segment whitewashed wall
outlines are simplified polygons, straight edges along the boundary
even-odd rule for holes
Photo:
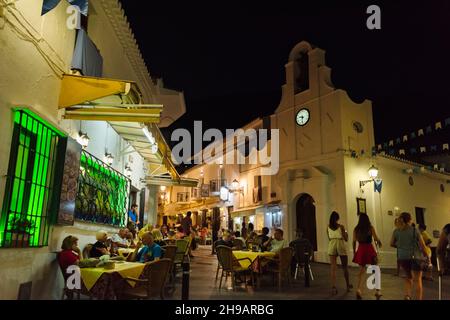
[[[17,32],[8,24],[2,24],[0,31],[0,120],[0,180],[0,201],[3,202],[6,175],[8,167],[12,133],[12,107],[17,106],[25,106],[67,133],[74,138],[79,130],[79,121],[60,120],[57,106],[60,89],[60,75],[69,72],[75,40],[75,31],[66,27],[68,1],[63,1],[53,10],[41,17],[42,0],[18,0],[9,8],[18,8],[14,12],[21,23],[27,26],[27,32],[31,32],[33,38],[31,42],[19,39]],[[76,222],[73,227],[55,226],[51,228],[48,247],[23,249],[0,249],[0,299],[16,299],[20,283],[32,281],[32,299],[51,299],[60,297],[63,282],[55,260],[55,252],[59,250],[62,239],[69,234],[79,236],[81,249],[85,244],[95,241],[95,232],[101,228],[111,233],[116,232],[114,228],[88,223]],[[129,59],[119,42],[98,0],[91,1],[93,14],[89,21],[89,34],[99,48],[104,59],[104,77],[132,80],[139,80],[128,60]],[[83,129],[92,138],[86,150],[102,160],[106,149],[115,156],[113,167],[122,173],[126,163],[130,161],[129,156],[121,156],[120,151],[126,148],[125,142],[109,127],[107,134],[105,122],[82,122]],[[134,186],[141,188],[140,178],[144,178],[143,159],[135,152],[131,154],[133,158],[131,179]],[[49,64],[38,51],[37,47],[46,53],[47,58],[53,61],[56,71],[52,71]],[[19,26],[7,10],[5,16]]]

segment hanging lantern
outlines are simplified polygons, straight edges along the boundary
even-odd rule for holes
[[[89,136],[85,133],[81,131],[80,131],[76,140],[82,147],[84,149],[86,149],[88,145],[90,140]]]

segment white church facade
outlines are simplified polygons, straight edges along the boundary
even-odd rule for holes
[[[269,119],[258,119],[243,128],[270,128],[279,130],[279,172],[272,176],[261,176],[261,168],[256,165],[205,164],[196,166],[185,173],[186,177],[200,179],[202,185],[217,185],[217,181],[232,190],[232,181],[240,183],[239,192],[231,192],[228,201],[221,200],[217,192],[206,197],[184,198],[180,202],[177,194],[199,194],[191,188],[175,187],[165,192],[166,202],[164,207],[173,213],[185,213],[189,210],[201,216],[202,212],[218,213],[221,228],[239,228],[242,222],[254,222],[258,231],[264,226],[271,228],[282,227],[288,240],[294,239],[296,230],[300,228],[315,247],[315,261],[328,262],[327,250],[328,242],[326,230],[331,212],[336,210],[351,236],[358,219],[358,213],[367,213],[382,242],[380,262],[383,266],[394,267],[396,263],[396,251],[389,246],[396,216],[405,211],[410,212],[416,222],[425,222],[432,236],[450,221],[450,175],[441,172],[428,170],[420,165],[382,154],[372,153],[375,143],[371,101],[367,100],[355,104],[344,90],[335,88],[331,81],[331,69],[325,65],[325,53],[322,49],[312,47],[308,42],[301,42],[292,49],[286,66],[286,82],[283,86],[281,102]],[[367,171],[372,167],[378,168],[377,179],[381,179],[381,192],[375,192],[374,181]],[[350,235],[348,251],[351,256],[352,247]],[[436,245],[436,236],[432,245]]]

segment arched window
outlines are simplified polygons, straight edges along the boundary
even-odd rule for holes
[[[299,93],[308,89],[309,89],[309,61],[308,52],[301,52],[295,61],[295,74],[294,72],[295,78],[295,94]]]

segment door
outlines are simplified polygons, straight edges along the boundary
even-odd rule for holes
[[[144,225],[144,219],[145,201],[145,188],[142,188],[140,192],[139,203],[139,221],[141,221],[141,223],[140,227],[143,227]]]
[[[421,224],[425,225],[425,217],[424,219],[425,208],[415,207],[416,221],[416,222],[419,226]]]
[[[314,203],[314,199],[308,194],[304,194],[297,200],[296,209],[296,224],[297,230],[301,230],[303,233],[303,238],[308,239],[311,243],[313,247],[314,251],[317,251],[317,242],[316,219],[316,215]]]

